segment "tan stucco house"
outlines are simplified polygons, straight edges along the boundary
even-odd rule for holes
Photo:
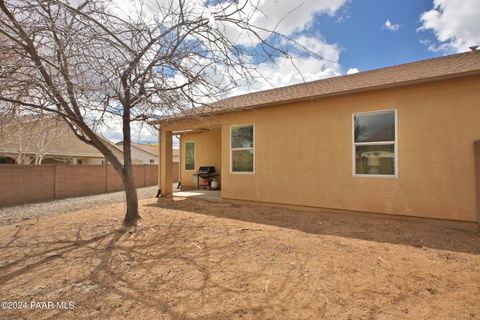
[[[134,163],[143,164],[159,164],[159,160],[158,147],[157,145],[152,145],[136,143],[131,143],[131,149],[132,159]],[[174,147],[172,155],[172,160],[174,164],[179,162],[179,149]],[[120,142],[115,143],[116,146],[123,150],[123,141],[118,141]]]
[[[158,164],[159,162],[158,151],[158,147],[150,145],[135,143],[131,143],[131,148],[132,162],[136,164]],[[123,141],[120,141],[114,144],[119,148],[123,150]]]
[[[159,165],[159,159],[158,146],[143,144],[135,143],[131,143],[131,148],[132,162],[135,164],[150,164]],[[179,182],[179,149],[175,147],[172,151],[172,178],[173,182]],[[119,148],[123,150],[123,141],[120,141],[114,144]]]
[[[443,57],[238,96],[217,102],[203,112],[190,116],[175,116],[159,120],[160,160],[159,182],[162,196],[172,193],[171,161],[172,153],[172,135],[180,135],[180,179],[183,186],[193,186],[192,175],[200,166],[214,166],[220,174],[221,198],[283,204],[467,221],[477,221],[480,192],[479,178],[480,150],[475,151],[474,144],[480,137],[480,52],[474,51]]]
[[[85,143],[78,139],[66,123],[57,119],[48,117],[41,118],[37,117],[32,117],[9,121],[4,124],[0,124],[0,164],[60,164],[83,165],[98,165],[106,163],[105,157],[95,148]],[[99,135],[99,138],[103,140],[116,157],[123,160],[123,151],[107,139]]]

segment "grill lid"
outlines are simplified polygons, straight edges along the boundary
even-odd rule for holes
[[[215,167],[213,166],[200,166],[198,170],[198,174],[208,174],[215,173]]]

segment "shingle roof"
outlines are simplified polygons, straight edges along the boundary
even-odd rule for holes
[[[149,145],[134,143],[132,143],[132,146],[137,147],[137,148],[154,155],[157,156],[158,156],[159,148],[158,150],[158,145]],[[175,158],[176,155],[178,158],[179,154],[179,149],[177,148],[173,148],[172,150],[172,154]],[[122,141],[118,142],[115,144],[120,148],[122,148]]]
[[[214,103],[203,110],[200,114],[210,114],[242,110],[291,102],[318,98],[384,88],[458,77],[480,75],[480,51],[457,54],[409,63],[348,75],[341,76],[267,90],[228,98]],[[185,115],[162,118],[158,122],[184,118]]]
[[[137,148],[154,155],[157,156],[159,151],[158,146],[154,146],[150,145],[140,144],[132,143],[133,146],[137,147]]]

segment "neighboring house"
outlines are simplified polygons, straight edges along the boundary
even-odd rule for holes
[[[301,84],[234,97],[215,103],[203,114],[158,119],[161,151],[160,189],[163,195],[172,193],[172,184],[168,169],[172,135],[180,135],[180,152],[181,180],[183,186],[193,186],[192,175],[200,166],[215,166],[220,175],[221,198],[368,212],[470,221],[475,221],[480,218],[476,204],[480,205],[480,185],[480,146],[475,153],[474,142],[480,139],[480,52],[469,52]]]
[[[10,121],[0,127],[0,164],[52,164],[59,163],[80,165],[101,164],[105,164],[105,158],[97,149],[79,140],[71,130],[66,123],[50,118],[37,119],[33,118]],[[121,149],[109,142],[106,138],[100,137],[120,160],[123,159],[123,153]]]
[[[154,145],[131,143],[131,147],[132,161],[143,164],[159,164],[158,150],[158,146]],[[173,162],[179,163],[179,152],[178,148],[173,150]],[[123,141],[115,143],[121,149],[123,149]]]
[[[132,160],[134,164],[159,164],[159,151],[158,146],[154,145],[139,144],[135,143],[131,143],[131,150]],[[179,182],[179,148],[172,148],[172,182]],[[115,143],[119,148],[123,149],[123,141]]]

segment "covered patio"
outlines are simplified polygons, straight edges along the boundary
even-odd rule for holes
[[[159,152],[160,156],[159,177],[159,182],[160,192],[162,196],[172,195],[176,197],[189,197],[212,199],[220,199],[221,193],[221,172],[222,158],[221,154],[222,142],[222,128],[220,124],[211,119],[192,119],[170,124],[162,124],[159,133]],[[202,186],[203,182],[202,178],[197,179],[197,173],[201,167],[214,167],[214,174],[211,175],[215,181],[215,186],[218,186],[217,190],[204,190]],[[172,172],[172,159],[173,137],[178,137],[179,143],[179,182],[182,189],[177,189],[178,184],[173,181]]]

